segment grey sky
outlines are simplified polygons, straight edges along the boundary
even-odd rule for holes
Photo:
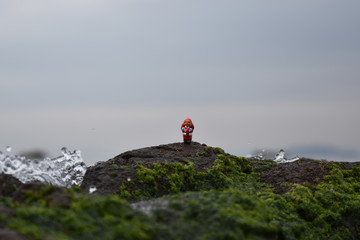
[[[81,149],[85,160],[91,163],[109,158],[121,152],[135,148],[180,141],[179,126],[185,117],[192,117],[196,127],[194,140],[211,145],[222,147],[226,150],[244,156],[253,149],[277,148],[294,148],[307,145],[323,145],[360,152],[359,130],[360,114],[358,110],[360,86],[360,1],[341,2],[332,0],[308,1],[204,1],[127,0],[117,1],[82,0],[24,1],[0,0],[0,105],[1,109],[0,146],[11,145],[19,151],[40,147],[54,156],[62,146]]]

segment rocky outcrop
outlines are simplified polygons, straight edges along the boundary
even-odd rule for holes
[[[194,142],[189,145],[181,143],[176,143],[149,147],[125,152],[105,162],[100,162],[93,166],[89,167],[86,173],[81,187],[86,190],[92,187],[96,187],[98,194],[105,194],[116,193],[120,188],[124,182],[131,181],[136,178],[136,166],[141,165],[151,168],[154,163],[172,163],[176,162],[186,164],[188,160],[193,162],[195,170],[202,172],[210,168],[213,164],[218,154],[226,154],[219,148],[210,147],[205,144]],[[360,166],[360,162],[347,163],[343,162],[330,162],[323,160],[315,160],[303,158],[293,162],[283,163],[277,163],[267,160],[256,160],[256,158],[250,158],[252,165],[254,171],[260,173],[260,181],[271,185],[275,193],[283,193],[288,191],[291,187],[282,186],[282,183],[306,183],[312,185],[318,184],[325,175],[329,173],[329,165],[334,163],[345,169],[350,169],[351,167]]]
[[[292,187],[281,185],[284,183],[292,183],[301,184],[316,185],[321,182],[324,176],[328,174],[331,169],[329,165],[336,164],[341,168],[347,170],[353,167],[360,167],[360,162],[330,162],[323,160],[317,160],[301,158],[294,162],[285,163],[279,164],[267,170],[260,173],[260,181],[264,182],[272,186],[275,193],[281,194],[289,191]]]
[[[81,187],[84,189],[89,189],[92,187],[96,187],[98,194],[105,194],[114,193],[119,190],[123,182],[129,181],[136,178],[136,168],[138,165],[142,165],[146,167],[150,167],[155,163],[171,163],[178,162],[184,164],[190,161],[194,162],[194,167],[196,171],[204,171],[210,168],[215,160],[218,154],[222,153],[222,150],[218,148],[213,148],[206,145],[195,142],[190,144],[176,143],[149,147],[125,152],[105,162],[100,162],[95,165],[88,168]]]
[[[330,162],[323,160],[301,159],[283,163],[256,157],[248,159],[227,154],[221,149],[194,142],[191,144],[175,143],[144,148],[125,152],[105,162],[100,162],[88,168],[80,188],[76,185],[70,189],[48,185],[38,182],[31,182],[24,184],[10,175],[0,174],[0,194],[2,201],[0,205],[0,239],[26,239],[21,233],[32,239],[47,239],[51,236],[68,236],[79,240],[85,226],[91,232],[83,239],[90,239],[94,234],[111,231],[127,233],[127,226],[134,225],[144,226],[152,233],[158,233],[159,229],[164,231],[159,235],[140,235],[152,239],[177,239],[182,232],[190,233],[184,239],[199,234],[198,238],[213,236],[217,239],[247,233],[251,229],[249,238],[270,239],[296,239],[303,230],[307,233],[306,238],[326,239],[330,236],[347,236],[343,239],[358,239],[359,213],[357,205],[359,170],[360,162]],[[293,192],[280,196],[291,189],[290,185],[282,183],[297,183],[308,187],[304,194],[296,191],[299,196],[292,197]],[[227,230],[231,235],[215,235],[229,226]],[[29,229],[39,229],[43,229],[34,237]],[[328,173],[328,182],[337,179],[339,183],[326,183],[323,179]],[[352,191],[347,185],[355,180]],[[120,220],[113,224],[108,224],[110,218],[111,223],[115,219]],[[116,227],[124,223],[125,230]],[[308,196],[310,191],[315,191],[314,196]],[[89,225],[88,219],[97,219]],[[335,208],[327,209],[334,202]],[[324,185],[313,187],[323,181]],[[142,211],[149,216],[144,215],[134,209]],[[321,231],[328,222],[325,232]],[[269,185],[259,184],[259,180]],[[90,190],[96,194],[86,194]],[[111,194],[119,194],[120,199]],[[345,169],[350,171],[341,171],[337,168]],[[268,186],[272,188],[274,193],[270,192]],[[167,238],[169,233],[173,234],[171,238]],[[213,228],[212,235],[207,234]],[[112,225],[116,228],[105,228]],[[316,194],[322,191],[326,194]],[[130,231],[131,236],[136,231]],[[276,223],[270,219],[277,219]],[[347,189],[343,194],[342,189]],[[60,219],[58,213],[62,213]]]
[[[0,196],[12,197],[14,195],[18,188],[22,186],[23,184],[16,178],[10,175],[4,174],[0,174]]]
[[[136,169],[140,165],[150,168],[156,163],[176,163],[187,164],[190,160],[194,165],[194,169],[199,172],[203,172],[211,168],[218,154],[226,154],[222,149],[212,147],[195,142],[190,143],[192,144],[175,143],[149,147],[128,151],[104,162],[99,162],[95,165],[88,168],[83,180],[81,187],[85,192],[92,190],[99,194],[110,194],[117,193],[123,184],[136,179]],[[275,193],[281,194],[288,191],[291,188],[282,184],[285,183],[306,183],[312,185],[318,184],[325,175],[329,173],[329,164],[336,164],[344,169],[349,169],[356,166],[360,168],[360,162],[330,162],[323,160],[315,160],[303,158],[293,162],[285,163],[276,163],[270,160],[259,160],[255,158],[249,158],[254,172],[260,173],[260,181],[271,185]],[[26,184],[26,186],[13,176],[2,174],[0,176],[0,196],[12,197],[17,200],[21,199],[21,192],[25,189],[36,186],[40,188],[43,185],[39,183]]]
[[[0,240],[27,240],[27,238],[26,238],[15,231],[6,229],[0,229]]]

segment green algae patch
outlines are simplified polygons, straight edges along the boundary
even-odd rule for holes
[[[193,161],[188,161],[184,164],[178,162],[174,163],[155,163],[150,167],[139,165],[136,170],[137,182],[124,183],[119,191],[119,195],[131,201],[136,200],[142,200],[150,198],[158,197],[169,194],[173,194],[181,192],[206,190],[215,189],[223,189],[240,184],[242,182],[244,182],[248,175],[252,170],[249,160],[245,158],[221,154],[219,154],[214,162],[213,166],[204,172],[200,172],[195,170]]]
[[[251,196],[237,189],[227,189],[225,190],[214,190],[202,192],[190,192],[180,195],[173,196],[170,206],[166,209],[162,209],[155,211],[154,218],[159,222],[167,226],[172,231],[163,232],[162,235],[169,235],[171,240],[180,237],[180,239],[276,239],[279,231],[278,226],[272,222],[272,210],[266,205],[265,201],[259,201],[256,196]]]
[[[211,168],[201,172],[195,170],[193,160],[182,163],[155,163],[151,166],[137,165],[136,179],[123,182],[118,194],[101,195],[84,193],[77,187],[66,189],[49,186],[27,188],[22,193],[18,192],[14,197],[0,197],[0,225],[2,229],[12,229],[30,240],[45,239],[63,240],[68,239],[157,239],[161,240],[184,239],[261,239],[360,239],[360,167],[344,169],[340,164],[323,165],[330,171],[316,184],[302,183],[303,184],[285,183],[290,190],[283,194],[276,194],[270,186],[260,182],[259,171],[247,159],[219,153]],[[150,214],[134,209],[129,202],[155,198],[165,199],[168,204],[164,207],[155,207],[150,210]],[[273,162],[268,161],[264,164],[257,164],[263,169],[273,168]]]
[[[70,190],[64,190],[71,197],[67,206],[63,205],[58,205],[50,206],[39,198],[31,196],[31,200],[24,203],[17,203],[8,205],[13,210],[10,218],[6,220],[6,228],[12,229],[23,235],[27,236],[30,239],[126,239],[154,239],[155,235],[154,229],[145,215],[133,209],[126,200],[121,199],[115,195],[109,195],[105,196],[80,194]]]

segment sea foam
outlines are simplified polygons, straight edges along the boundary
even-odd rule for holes
[[[33,159],[29,159],[24,156],[12,155],[11,153],[11,147],[7,146],[6,149],[7,153],[6,154],[0,151],[0,174],[2,173],[14,176],[23,183],[39,181],[43,183],[61,187],[69,187],[73,185],[81,185],[87,168],[81,156],[80,150],[70,151],[65,147],[61,149],[62,155],[55,158]]]

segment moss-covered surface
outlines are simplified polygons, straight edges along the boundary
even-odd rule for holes
[[[283,183],[290,189],[284,194],[276,194],[271,187],[261,182],[259,173],[276,165],[269,161],[258,169],[247,159],[223,154],[219,154],[212,167],[202,172],[196,171],[191,160],[184,164],[178,163],[156,163],[147,167],[138,164],[136,169],[137,179],[123,183],[117,194],[100,195],[83,193],[78,188],[60,189],[49,186],[36,190],[23,192],[19,202],[7,197],[0,197],[0,227],[14,230],[30,239],[206,239],[358,239],[360,231],[360,167],[355,167],[344,169],[338,164],[329,163],[325,166],[330,170],[318,184],[305,184]],[[168,207],[154,209],[150,216],[130,206],[129,201],[149,199],[161,196],[169,201]]]
[[[179,163],[154,163],[152,167],[149,168],[141,165],[138,166],[136,174],[137,178],[132,181],[124,182],[118,192],[120,196],[131,201],[138,200],[143,200],[181,192],[192,191],[196,191],[216,189],[225,189],[231,187],[238,187],[249,181],[245,180],[249,178],[257,177],[258,175],[251,174],[251,167],[250,162],[247,158],[232,156],[228,156],[224,154],[219,154],[214,162],[213,166],[209,169],[203,172],[200,172],[195,170],[193,161],[188,160],[185,164]]]
[[[46,186],[41,192],[36,192],[28,196],[26,203],[12,203],[3,198],[0,204],[11,209],[10,216],[0,216],[1,225],[14,230],[24,235],[30,239],[135,239],[153,239],[155,235],[154,229],[150,224],[150,220],[143,214],[132,209],[127,201],[121,199],[114,195],[101,196],[95,195],[86,195],[77,193],[73,190],[63,189],[63,194],[67,195],[71,200],[67,205],[54,205],[46,199],[46,195],[49,191]]]

